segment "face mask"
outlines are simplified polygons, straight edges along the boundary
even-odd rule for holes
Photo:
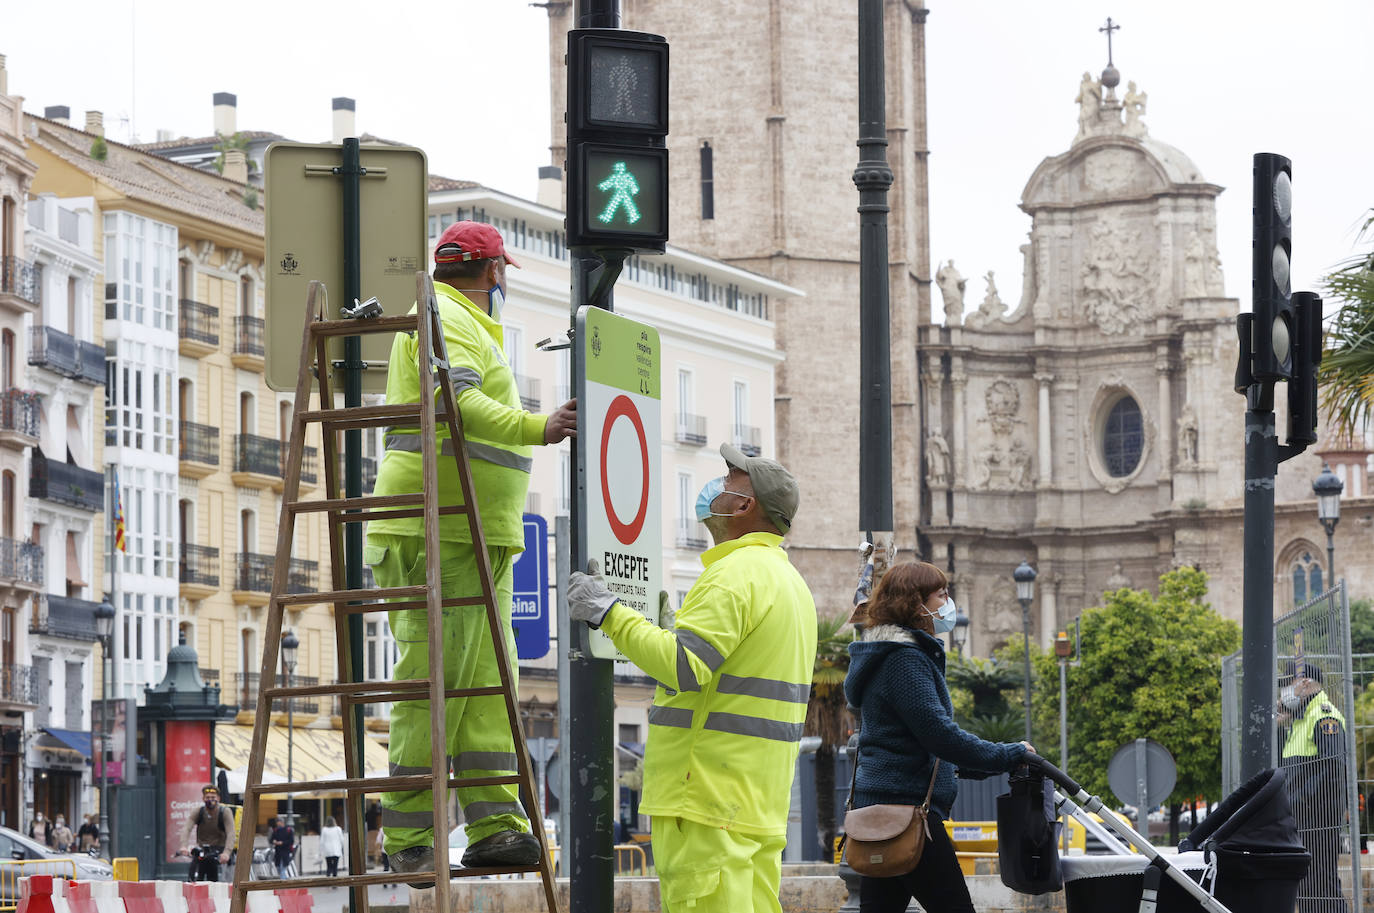
[[[504,302],[504,289],[499,285],[494,285],[488,291],[490,306],[490,315],[494,322],[500,323]]]
[[[929,612],[924,613],[929,617],[933,618],[934,634],[948,633],[954,629],[957,615],[957,608],[952,598],[947,597],[945,602],[935,613]]]
[[[1296,694],[1296,689],[1294,685],[1289,685],[1282,688],[1280,692],[1280,701],[1283,706],[1291,712],[1296,714],[1300,708],[1301,700]]]
[[[741,493],[725,490],[725,477],[717,477],[707,482],[700,491],[695,504],[695,514],[698,521],[703,522],[710,517],[726,517],[732,514],[712,512],[711,506],[715,499],[723,493],[735,494],[740,497],[751,497]]]

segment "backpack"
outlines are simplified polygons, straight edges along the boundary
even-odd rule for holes
[[[220,804],[216,824],[222,835],[227,839],[228,831],[224,824],[224,814],[229,810],[224,806]],[[197,827],[203,822],[204,818],[205,807],[202,805],[197,811],[194,821]]]

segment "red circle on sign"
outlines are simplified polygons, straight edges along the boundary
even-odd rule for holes
[[[642,530],[647,514],[649,487],[649,462],[646,436],[641,418],[631,399],[623,393],[614,399],[607,410],[603,422],[600,449],[600,477],[604,508],[611,530],[620,542],[627,545],[633,544]],[[638,510],[633,520],[628,523],[621,522],[610,499],[607,471],[607,458],[609,442],[609,433],[616,419],[623,417],[629,418],[637,435],[641,457],[642,481]]]

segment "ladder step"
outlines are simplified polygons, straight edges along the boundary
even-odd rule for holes
[[[334,590],[309,593],[274,595],[272,599],[283,605],[311,605],[353,601],[365,599],[380,600],[425,597],[428,591],[425,585],[348,590]]]
[[[333,320],[323,320],[311,323],[309,332],[319,336],[369,335],[388,332],[418,331],[419,314],[406,314],[364,319],[356,318]]]
[[[392,791],[414,791],[430,789],[433,777],[428,774],[406,776],[361,778],[257,784],[248,788],[257,795],[269,794],[318,791],[345,792],[351,795],[376,793]],[[479,777],[451,777],[448,781],[448,788],[472,787],[517,784],[521,782],[520,774]]]
[[[421,517],[425,514],[425,507],[410,507],[347,512],[341,514],[334,518],[337,523],[356,523],[377,520],[385,520]],[[469,511],[465,505],[449,505],[437,509],[438,516],[446,516],[458,514],[465,514]]]
[[[423,609],[427,609],[427,600],[414,600],[369,604],[362,606],[347,606],[342,609],[350,613],[377,611],[393,611]],[[445,608],[464,606],[485,606],[485,599],[479,595],[471,597],[458,597],[441,600],[441,606]]]
[[[233,890],[254,891],[278,890],[292,888],[325,888],[413,882],[435,882],[435,873],[398,873],[393,871],[355,875],[341,874],[333,877],[325,876],[285,879],[274,879],[236,883]],[[450,878],[480,877],[501,874],[540,873],[540,866],[483,867],[465,868],[451,863]]]
[[[261,689],[262,694],[272,700],[288,699],[300,697],[338,695],[348,704],[392,703],[404,700],[423,700],[428,698],[430,681],[422,679],[413,679],[391,682],[378,682],[338,683],[303,686],[281,686]],[[445,690],[445,698],[497,695],[504,693],[500,685]]]
[[[389,403],[375,405],[333,409],[303,410],[299,416],[300,420],[307,423],[331,423],[343,421],[374,421],[377,425],[391,423],[415,425],[419,423],[422,412],[421,403]]]
[[[397,519],[405,517],[417,517],[425,515],[424,498],[423,493],[405,493],[396,495],[294,501],[287,504],[288,510],[297,513],[336,511],[344,512],[337,520],[344,523],[354,523],[377,519]],[[438,515],[443,516],[468,513],[468,506],[464,504],[451,504],[437,507]]]
[[[428,607],[427,599],[418,599],[391,601],[380,601],[392,597],[376,595],[384,591],[375,588],[367,589],[330,591],[316,594],[293,594],[281,597],[283,604],[319,604],[336,603],[335,611],[347,614],[364,614],[380,611],[394,611],[424,609]],[[440,605],[445,608],[464,606],[485,606],[485,601],[481,596],[444,599]],[[413,591],[417,589],[423,591],[426,587],[402,587],[397,589]],[[348,604],[337,605],[340,601]]]
[[[351,704],[378,703],[393,703],[416,700],[427,700],[429,695],[410,691],[371,694],[347,699]],[[462,697],[485,696],[493,696],[505,694],[500,685],[494,686],[473,687],[461,689],[445,689],[445,697],[449,699]]]

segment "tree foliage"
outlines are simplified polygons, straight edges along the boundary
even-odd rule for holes
[[[953,654],[948,657],[946,679],[955,709],[955,718],[961,727],[988,741],[1019,741],[1024,735],[1024,713],[1010,706],[1007,695],[1013,688],[1018,696],[1022,693],[1023,674],[995,659],[986,659]]]
[[[1333,436],[1336,440],[1357,438],[1374,416],[1374,253],[1363,253],[1339,264],[1326,278],[1322,288],[1328,298],[1338,300],[1343,305],[1327,328],[1324,351],[1319,373],[1323,409],[1329,417]],[[1374,225],[1374,209],[1362,228],[1362,237],[1368,238]]]
[[[251,143],[249,138],[240,131],[228,136],[217,133],[217,141],[214,147],[217,153],[217,157],[213,165],[217,173],[222,175],[224,170],[227,152],[231,150],[238,150],[244,153],[249,175],[257,174],[259,170],[259,164],[248,155]]]
[[[1170,751],[1178,765],[1178,781],[1168,803],[1191,800],[1199,795],[1218,800],[1221,790],[1221,659],[1240,647],[1240,628],[1235,622],[1221,617],[1206,602],[1207,574],[1184,567],[1161,576],[1158,597],[1144,590],[1123,589],[1104,594],[1104,605],[1085,611],[1081,623],[1081,665],[1067,669],[1069,771],[1091,792],[1104,798],[1112,796],[1107,780],[1107,765],[1119,747],[1140,736],[1154,739]],[[1059,671],[1056,656],[1032,644],[1033,741],[1038,752],[1059,762]],[[1009,669],[1021,667],[1022,642],[1013,640],[997,656]]]

